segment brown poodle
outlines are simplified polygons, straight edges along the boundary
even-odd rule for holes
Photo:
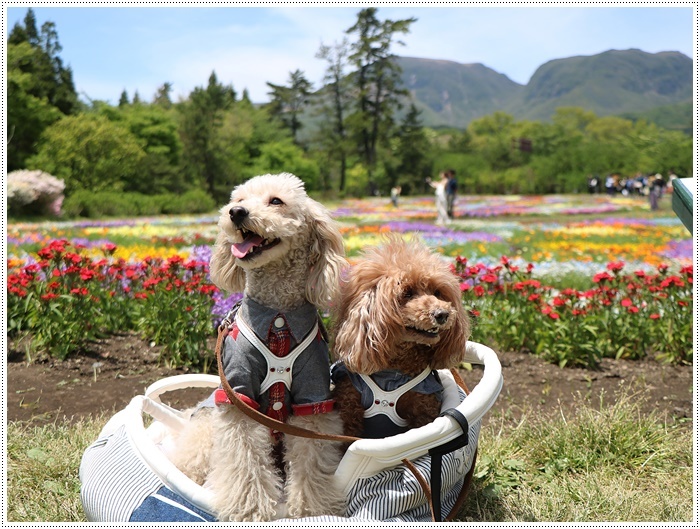
[[[397,237],[391,237],[383,246],[366,251],[364,255],[350,270],[348,280],[342,285],[334,319],[336,323],[334,351],[339,361],[333,366],[334,396],[343,421],[346,435],[374,438],[382,438],[430,423],[440,414],[443,387],[435,370],[454,367],[462,360],[470,330],[468,316],[462,304],[458,279],[443,259],[416,240],[405,242]]]

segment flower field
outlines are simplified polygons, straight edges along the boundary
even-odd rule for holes
[[[594,366],[604,356],[637,358],[650,354],[664,361],[687,362],[692,361],[692,237],[669,208],[652,214],[645,199],[596,195],[558,196],[539,197],[459,197],[455,210],[457,219],[447,226],[436,226],[432,196],[401,199],[399,208],[393,208],[388,199],[349,200],[327,205],[340,224],[351,262],[363,247],[379,244],[387,232],[401,233],[404,237],[418,236],[448,260],[462,280],[464,300],[474,319],[474,339],[498,347],[532,352],[560,365]],[[217,214],[116,220],[10,224],[7,231],[8,331],[11,335],[32,334],[34,347],[61,359],[80,350],[91,339],[120,330],[136,330],[148,339],[165,346],[164,363],[207,369],[212,357],[205,344],[214,326],[238,297],[219,292],[208,280],[208,260],[216,232]]]

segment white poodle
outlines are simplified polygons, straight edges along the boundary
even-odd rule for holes
[[[290,173],[257,176],[233,189],[230,203],[220,209],[219,230],[209,269],[214,283],[222,289],[245,294],[224,344],[221,363],[230,385],[244,402],[266,415],[303,428],[329,434],[342,434],[342,423],[334,408],[330,391],[328,346],[318,325],[318,308],[326,308],[335,294],[345,262],[342,236],[325,208],[305,194],[303,182]],[[334,473],[341,456],[339,443],[283,435],[259,424],[228,402],[221,389],[209,399],[215,406],[200,406],[177,441],[174,463],[194,480],[212,489],[220,521],[268,521],[283,515],[297,517],[344,513],[344,498],[334,485]],[[288,511],[280,509],[284,501]]]

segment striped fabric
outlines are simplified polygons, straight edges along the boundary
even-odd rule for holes
[[[88,448],[82,458],[79,475],[81,483],[81,499],[88,521],[113,522],[127,522],[133,513],[145,500],[164,485],[156,475],[134,452],[126,432],[126,425],[122,425],[111,436],[99,439]]]
[[[369,519],[388,522],[428,522],[432,521],[428,500],[415,477],[403,464],[382,472],[372,477],[358,481],[348,495],[348,504],[347,513],[350,518]],[[469,427],[469,445],[443,457],[442,473],[442,519],[446,517],[454,505],[461,489],[466,475],[472,466],[480,429],[480,422]],[[430,456],[424,456],[413,461],[414,465],[429,484],[430,482]]]
[[[84,454],[80,465],[81,499],[88,520],[92,522],[191,522],[216,521],[214,517],[198,508],[168,487],[139,455],[132,445],[129,434],[129,425],[125,422],[91,445]],[[396,522],[431,522],[429,502],[414,475],[403,464],[357,482],[348,495],[348,518],[326,516],[295,520],[277,520],[281,523]],[[469,445],[444,456],[442,470],[442,517],[446,517],[454,505],[466,475],[472,466],[480,429],[480,420],[469,426]],[[420,473],[430,483],[430,461],[428,455],[412,461]],[[121,415],[117,414],[113,419],[118,421]],[[460,401],[465,397],[460,390]]]

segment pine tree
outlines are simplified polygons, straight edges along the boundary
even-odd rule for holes
[[[394,123],[394,112],[400,108],[400,98],[408,93],[401,87],[400,70],[390,49],[394,43],[404,45],[402,41],[395,41],[396,34],[408,33],[410,26],[417,19],[411,18],[397,21],[387,20],[382,21],[377,18],[377,8],[372,7],[360,10],[356,23],[345,32],[349,34],[356,34],[358,39],[351,45],[352,53],[348,59],[358,68],[354,75],[357,100],[355,111],[351,117],[353,132],[358,143],[361,156],[372,180],[372,175],[377,163],[377,148],[380,143],[387,143]]]
[[[298,145],[298,131],[303,127],[300,118],[301,114],[308,101],[309,96],[313,85],[306,79],[303,72],[298,69],[290,74],[288,85],[277,85],[268,82],[267,85],[272,91],[268,93],[271,97],[270,110],[271,114],[277,117],[288,127],[292,134],[293,141]]]
[[[349,46],[346,38],[340,43],[336,43],[332,46],[322,45],[316,55],[317,58],[325,60],[327,64],[324,80],[325,88],[319,92],[320,106],[319,113],[322,117],[319,133],[320,142],[331,158],[339,164],[339,179],[338,188],[341,193],[345,191],[348,154],[349,149],[346,119],[351,102],[349,86],[349,80],[345,72]]]

